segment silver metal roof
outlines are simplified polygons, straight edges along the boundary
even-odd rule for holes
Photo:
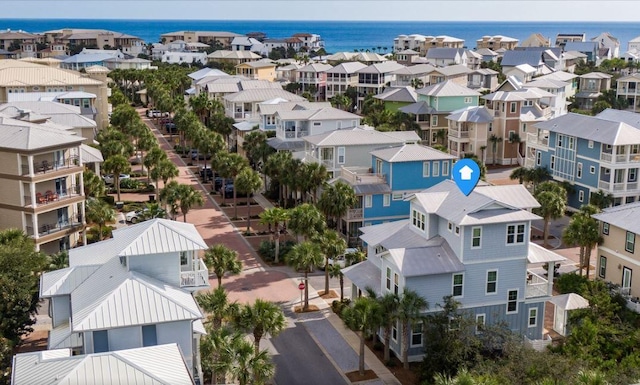
[[[480,96],[481,94],[476,91],[460,85],[453,81],[449,80],[444,82],[439,83],[416,90],[417,93],[421,95],[440,97],[459,96]]]
[[[627,124],[633,127],[640,129],[640,114],[631,111],[627,111],[608,108],[596,115],[597,119],[598,118],[604,119],[616,122],[622,122]]]
[[[26,151],[44,149],[54,147],[78,145],[86,139],[76,135],[69,134],[59,129],[43,127],[42,125],[22,121],[5,117],[0,114],[0,148],[11,150]]]
[[[640,129],[623,122],[613,121],[599,117],[595,117],[572,113],[570,113],[547,121],[535,123],[535,127],[540,129],[590,140],[601,143],[612,145],[625,145],[640,144]]]
[[[637,219],[640,218],[640,202],[633,203],[604,209],[601,213],[594,214],[593,218],[603,222],[606,222],[621,229],[635,233],[640,235],[640,221]]]
[[[381,269],[368,259],[359,263],[342,269],[343,274],[354,284],[360,289],[364,289],[368,287],[374,290],[374,293],[381,294]]]
[[[550,250],[548,250],[530,241],[529,244],[527,259],[529,263],[538,263],[557,262],[564,261],[566,258]]]
[[[403,87],[389,87],[382,93],[374,96],[374,98],[385,101],[396,102],[400,102],[415,103],[417,100],[417,96],[416,92],[414,88],[409,86]]]
[[[261,88],[259,89],[247,89],[224,96],[224,99],[230,102],[234,102],[238,103],[245,102],[259,102],[280,97],[292,101],[302,101],[307,99],[284,90],[275,88]]]
[[[456,157],[430,147],[417,144],[409,144],[401,146],[372,151],[371,155],[383,160],[390,162],[399,162],[422,161],[430,160],[455,159]]]
[[[458,110],[454,111],[446,117],[446,119],[458,122],[485,123],[493,122],[494,116],[483,106],[471,106]]]
[[[357,129],[353,130],[337,130],[322,134],[304,137],[305,141],[318,146],[322,146],[351,145],[355,146],[360,145],[376,145],[403,144],[407,142],[420,140],[419,136],[414,131],[394,132],[382,132],[374,130],[368,130]]]
[[[566,310],[573,310],[589,308],[589,301],[584,298],[578,294],[574,293],[567,293],[569,294],[556,295],[552,297],[549,301],[559,308]]]
[[[465,270],[464,266],[444,239],[445,238],[437,237],[432,240],[431,245],[422,247],[390,249],[388,258],[396,265],[404,277],[409,277],[452,273],[457,272],[461,272]]]

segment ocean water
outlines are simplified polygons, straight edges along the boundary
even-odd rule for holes
[[[476,40],[485,35],[503,35],[516,38],[522,41],[533,33],[539,33],[551,39],[552,45],[557,33],[586,33],[587,40],[603,32],[609,32],[620,40],[620,48],[621,54],[626,51],[628,41],[640,35],[640,23],[594,22],[468,22],[450,22],[348,21],[262,21],[186,20],[124,20],[54,19],[0,19],[0,29],[24,30],[28,32],[41,32],[49,30],[65,28],[87,28],[106,29],[130,34],[141,38],[146,42],[158,42],[161,34],[180,30],[227,31],[243,34],[256,31],[263,32],[270,38],[283,38],[299,32],[320,34],[325,42],[327,52],[353,51],[355,49],[368,49],[382,47],[387,47],[389,53],[393,45],[393,39],[401,34],[446,35],[464,39],[467,47],[474,48]]]

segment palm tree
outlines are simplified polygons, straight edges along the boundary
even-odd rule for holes
[[[104,180],[90,170],[85,170],[83,173],[83,178],[84,192],[86,197],[91,197],[95,198],[100,197],[105,195],[106,189],[105,185]]]
[[[222,384],[226,383],[226,378],[233,365],[238,345],[244,341],[244,335],[238,331],[233,330],[228,327],[207,327],[207,334],[201,338],[200,344],[203,370],[211,372],[211,384]]]
[[[264,385],[268,380],[272,378],[275,373],[275,367],[270,358],[268,352],[264,350],[258,353],[254,353],[252,344],[245,340],[240,340],[234,348],[235,355],[230,372],[233,378],[240,385]]]
[[[394,325],[398,318],[398,313],[400,305],[400,298],[395,293],[387,292],[382,296],[377,298],[381,311],[381,325],[383,329],[384,351],[384,362],[386,363],[390,361],[390,342],[393,325]],[[375,293],[369,293],[376,297]]]
[[[194,188],[193,186],[184,184],[180,184],[178,190],[179,207],[183,215],[183,220],[186,224],[186,216],[190,209],[194,206],[202,206],[204,203],[204,199],[200,191]]]
[[[52,271],[61,269],[69,267],[69,260],[68,251],[63,250],[48,256],[49,264],[46,271]]]
[[[177,181],[168,182],[160,192],[159,197],[160,201],[164,202],[169,208],[168,212],[171,215],[171,219],[174,221],[178,212],[180,197],[179,193],[180,185]]]
[[[150,182],[151,178],[151,173],[154,168],[156,168],[159,163],[164,159],[168,159],[166,152],[159,147],[154,145],[147,153],[143,161],[142,162],[143,166],[147,168],[148,173],[147,174],[147,182]]]
[[[489,142],[491,143],[493,160],[492,165],[496,165],[496,160],[498,145],[500,143],[504,140],[502,139],[504,138],[498,137],[494,134],[492,134],[489,138]]]
[[[256,356],[260,351],[260,342],[263,336],[267,333],[274,337],[282,331],[286,325],[284,314],[278,305],[271,302],[260,299],[256,299],[253,305],[244,305],[240,310],[235,320],[236,325],[242,330],[252,333],[254,338],[254,347]]]
[[[517,153],[517,155],[521,155],[520,152],[519,146],[522,141],[518,133],[512,133],[509,137],[508,141],[509,141],[510,144],[513,144]]]
[[[344,300],[344,275],[342,271],[342,267],[338,264],[334,264],[329,266],[328,270],[331,278],[339,278],[340,292],[340,301],[343,302]]]
[[[207,154],[217,154],[225,149],[224,139],[220,135],[214,132],[209,130],[204,129],[199,132],[196,138],[196,146],[200,152],[200,153],[205,154],[204,159],[204,167],[206,170],[207,162]],[[207,182],[207,173],[204,174],[203,182]]]
[[[513,180],[519,179],[519,184],[523,184],[524,181],[527,180],[529,175],[530,171],[528,168],[524,167],[518,167],[512,171],[509,177],[512,181]]]
[[[247,234],[251,233],[250,232],[250,222],[251,216],[250,197],[257,191],[262,187],[262,179],[258,173],[249,167],[245,167],[238,175],[234,187],[234,192],[236,188],[240,192],[246,194],[247,220]]]
[[[282,203],[283,195],[283,191],[284,185],[283,180],[285,175],[289,171],[286,166],[292,158],[291,152],[277,152],[268,156],[267,160],[264,167],[264,171],[267,176],[269,176],[271,183],[277,182],[279,186],[279,192],[278,201]]]
[[[405,288],[405,289],[399,302],[397,317],[402,326],[402,356],[403,366],[405,369],[409,369],[408,355],[409,343],[409,339],[412,327],[422,319],[422,313],[429,308],[427,301],[416,292]]]
[[[224,324],[222,323],[233,319],[238,313],[240,308],[237,302],[229,302],[227,293],[221,286],[211,291],[197,293],[195,298],[199,305],[205,312],[209,314],[207,322],[211,324],[212,329],[218,329]]]
[[[543,217],[544,221],[544,231],[543,229],[544,246],[548,247],[548,238],[549,224],[552,219],[558,219],[563,215],[566,208],[567,196],[566,190],[556,183],[548,181],[538,185],[534,193],[535,199],[540,203],[541,207],[534,209],[534,212]]]
[[[269,225],[270,228],[273,235],[273,240],[275,243],[275,252],[274,263],[279,263],[279,252],[280,230],[279,225],[286,222],[289,217],[289,212],[283,208],[277,207],[267,209],[260,214],[260,223]]]
[[[342,317],[345,325],[355,332],[358,336],[360,341],[359,352],[359,374],[363,377],[365,369],[364,361],[365,355],[365,335],[372,330],[375,326],[380,324],[380,305],[374,298],[368,297],[358,297],[354,302],[352,306],[345,308],[342,313]]]
[[[583,268],[586,268],[586,276],[589,280],[589,269],[592,249],[598,244],[603,241],[597,220],[591,216],[601,211],[598,207],[591,205],[585,205],[581,207],[579,212],[573,215],[568,226],[565,229],[563,233],[563,241],[569,244],[578,244],[580,248],[580,263],[579,270],[581,277]]]
[[[480,147],[481,153],[481,161],[484,163],[486,163],[485,156],[485,152],[487,147],[488,146],[484,145]]]
[[[290,216],[288,224],[291,229],[296,235],[297,242],[300,242],[299,236],[302,235],[305,241],[319,233],[322,233],[326,227],[325,219],[320,211],[313,205],[306,203],[289,210],[289,216]]]
[[[611,206],[613,202],[613,194],[607,193],[602,190],[598,190],[598,191],[591,194],[589,201],[590,204],[595,206],[601,209],[601,210]]]
[[[319,163],[303,163],[301,173],[302,178],[307,182],[306,185],[305,193],[311,193],[312,197],[312,202],[315,203],[317,202],[317,192],[320,187],[328,180],[329,175],[327,170],[325,166]]]
[[[103,228],[106,223],[114,221],[116,213],[114,209],[110,205],[103,201],[98,199],[92,199],[87,201],[86,214],[87,218],[89,221],[98,225],[99,235],[99,240],[102,241],[103,239]]]
[[[551,179],[551,175],[549,171],[546,167],[536,167],[529,170],[529,174],[527,176],[528,181],[531,182],[533,190],[535,191],[537,187],[540,183]]]
[[[345,215],[349,209],[356,205],[357,201],[357,198],[353,189],[350,185],[342,181],[337,181],[336,183],[325,186],[317,205],[320,210],[324,213],[326,217],[334,220],[335,228],[340,231],[338,224],[342,221],[339,219]]]
[[[338,232],[334,230],[327,229],[316,235],[313,240],[318,244],[325,257],[325,286],[324,293],[325,295],[329,293],[329,278],[330,274],[329,269],[329,259],[335,260],[336,257],[343,254],[347,246],[345,241]]]
[[[117,154],[107,158],[103,164],[104,170],[108,173],[112,173],[117,194],[117,201],[121,201],[120,188],[120,174],[126,173],[130,172],[131,168],[130,164],[127,158],[122,155]]]
[[[158,147],[156,138],[154,134],[144,125],[144,129],[140,135],[137,140],[137,144],[136,148],[141,151],[141,163],[143,166],[145,165],[146,155],[154,148]],[[147,167],[147,172],[149,171]]]
[[[166,188],[169,179],[177,177],[179,174],[179,170],[173,162],[167,158],[160,160],[156,166],[150,171],[151,178],[155,181],[156,185],[156,194],[159,198],[160,194],[159,189],[159,181],[162,180],[163,182],[163,186]]]
[[[239,274],[242,270],[242,263],[238,258],[238,253],[234,250],[228,248],[224,245],[220,244],[216,244],[209,247],[204,256],[204,261],[209,270],[216,275],[218,282],[218,288],[222,287],[222,279],[227,272],[231,274]]]
[[[297,271],[302,270],[304,274],[305,287],[304,292],[304,300],[303,311],[307,311],[309,307],[308,300],[309,296],[308,292],[309,288],[308,281],[308,275],[316,266],[320,266],[323,262],[323,259],[321,251],[317,244],[307,241],[298,244],[293,247],[285,257],[287,264],[291,266]]]
[[[228,153],[219,159],[219,164],[220,172],[226,177],[230,178],[234,180],[233,198],[234,210],[234,219],[237,218],[237,197],[236,178],[244,168],[248,167],[248,163],[247,159],[236,153]]]

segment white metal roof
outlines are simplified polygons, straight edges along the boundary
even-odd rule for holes
[[[640,221],[637,219],[640,218],[640,202],[632,203],[608,208],[604,209],[603,212],[592,215],[597,220],[608,223],[619,228],[638,234],[640,234]]]
[[[549,301],[559,308],[566,310],[573,310],[589,308],[589,302],[583,297],[578,294],[574,293],[570,293],[566,294],[558,295],[552,297]]]
[[[439,83],[426,87],[416,90],[417,93],[421,95],[440,97],[461,96],[480,96],[481,94],[476,91],[460,85],[451,80],[447,80],[447,81]]]
[[[60,146],[69,146],[78,145],[86,139],[79,136],[66,133],[60,129],[48,128],[41,125],[22,121],[5,117],[0,114],[0,148],[12,150],[19,150],[27,151]]]
[[[84,355],[72,356],[69,349],[18,354],[14,357],[12,385],[64,385],[97,384],[158,385],[190,385],[194,383],[183,357],[177,344],[167,344],[147,347]]]
[[[404,277],[444,274],[465,271],[464,265],[460,261],[454,252],[443,238],[438,236],[429,241],[429,245],[412,248],[408,247],[404,248],[390,249],[388,258],[395,264]]]
[[[529,244],[527,259],[529,263],[538,263],[557,262],[564,261],[566,258],[550,250],[548,250],[530,241]]]
[[[70,267],[45,273],[41,276],[40,297],[46,297],[69,294],[100,267],[99,265],[85,265],[83,266]]]
[[[572,113],[569,113],[547,121],[536,123],[534,127],[541,129],[577,137],[601,143],[612,145],[627,145],[640,144],[640,129],[623,122],[607,120],[600,117],[595,117]]]
[[[302,101],[307,100],[300,96],[281,89],[273,88],[262,88],[260,89],[247,89],[225,96],[224,99],[230,102],[242,103],[247,102],[260,102],[271,99],[278,98],[282,98],[291,101]]]
[[[409,144],[401,146],[372,151],[370,154],[380,159],[390,162],[399,162],[422,161],[439,159],[455,159],[456,157],[430,147],[417,144]]]
[[[100,150],[96,148],[89,146],[83,143],[80,148],[81,148],[82,159],[83,163],[101,163],[105,161]]]
[[[337,130],[322,134],[309,136],[302,138],[308,142],[320,146],[351,145],[368,145],[377,144],[384,145],[403,144],[409,141],[417,141],[421,139],[414,131],[406,132],[406,138],[401,135],[396,135],[391,132],[383,132],[372,130],[363,130],[357,129],[355,130]]]
[[[118,239],[120,243],[125,245],[116,255],[125,256],[167,253],[192,250],[206,250],[208,247],[205,242],[192,224],[181,222],[162,219],[154,219],[142,222],[136,225],[118,229],[113,232],[114,238]]]
[[[381,272],[379,267],[369,260],[366,260],[356,264],[342,269],[343,274],[354,284],[361,289],[368,287],[374,290],[374,292],[380,294],[381,292]]]

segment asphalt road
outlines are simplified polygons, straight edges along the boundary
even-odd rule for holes
[[[275,385],[295,385],[299,384],[312,385],[346,385],[345,381],[311,337],[301,322],[294,322],[293,326],[285,329],[275,338],[270,341],[274,351],[273,358],[276,368]],[[284,351],[286,356],[279,353]]]

